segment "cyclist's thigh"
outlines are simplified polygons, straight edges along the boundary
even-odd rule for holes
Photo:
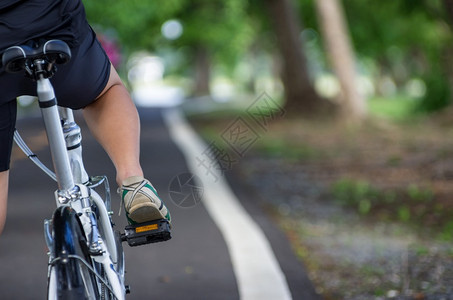
[[[10,166],[11,148],[12,150],[13,136],[15,127],[17,106],[16,99],[5,103],[0,104],[0,172],[8,170]]]
[[[69,107],[73,109],[79,109],[84,107],[93,102],[102,91],[107,84],[110,74],[110,62],[105,52],[96,38],[94,32],[90,31],[90,33],[76,48],[72,49],[72,57],[70,62],[66,65],[59,67],[57,72],[52,80],[53,85],[56,93],[59,105]]]

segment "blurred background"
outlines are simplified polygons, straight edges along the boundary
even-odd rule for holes
[[[256,190],[266,211],[288,236],[295,252],[306,267],[317,291],[327,299],[382,299],[386,298],[417,299],[441,299],[453,295],[453,223],[452,219],[453,137],[452,81],[453,77],[453,0],[404,0],[384,1],[362,0],[183,0],[150,1],[134,0],[84,0],[87,16],[112,61],[127,84],[138,106],[180,106],[199,133],[209,142],[214,142],[233,158],[222,166],[225,174]],[[234,152],[223,134],[239,116],[257,136],[238,153]]]
[[[325,101],[334,103],[347,113],[347,119],[385,112],[394,114],[416,110],[426,112],[443,109],[450,104],[451,54],[452,9],[449,1],[401,0],[384,3],[369,1],[317,1],[311,0],[257,1],[253,0],[203,1],[172,0],[164,3],[152,1],[95,1],[85,0],[88,19],[96,29],[114,63],[135,89],[151,83],[158,85],[157,90],[164,92],[162,86],[171,86],[181,90],[165,91],[167,97],[192,97],[209,96],[218,101],[234,100],[244,95],[255,95],[264,91],[287,106],[300,105],[300,112],[316,111]]]
[[[451,183],[453,176],[453,112],[451,107],[453,70],[453,0],[407,0],[385,1],[359,0],[196,0],[140,1],[84,0],[88,17],[139,106],[180,106],[206,141],[223,145],[224,152],[234,156],[221,134],[241,115],[260,137],[224,166],[225,175],[234,176],[261,195],[263,206],[287,234],[301,262],[305,264],[318,292],[328,299],[362,299],[409,297],[418,298],[453,295],[453,263],[451,245],[453,234]],[[256,112],[260,113],[265,126],[256,123]]]

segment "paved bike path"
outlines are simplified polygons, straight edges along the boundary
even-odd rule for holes
[[[142,163],[146,176],[152,181],[172,213],[174,230],[173,239],[167,242],[132,248],[125,245],[126,259],[127,281],[131,286],[132,293],[127,299],[239,299],[239,289],[230,251],[221,231],[206,209],[203,202],[192,205],[177,205],[170,199],[175,186],[171,186],[172,180],[191,172],[181,152],[169,136],[169,131],[164,124],[161,109],[140,109],[142,124]],[[0,299],[43,299],[45,295],[45,273],[46,263],[45,246],[42,234],[42,218],[49,217],[55,205],[51,193],[54,189],[52,181],[46,178],[25,158],[15,155],[11,179],[10,202],[8,212],[8,220],[4,235],[0,239],[0,262],[2,269],[0,276]],[[248,212],[266,235],[293,299],[318,299],[301,266],[295,259],[285,238],[250,200],[251,194],[242,188],[231,172],[229,175],[234,191]],[[118,211],[119,199],[114,192],[116,185],[113,181],[114,170],[104,152],[88,133],[84,127],[84,155],[90,174],[106,174],[110,177],[115,211]],[[47,160],[43,147],[45,140],[38,118],[21,121],[31,143],[30,147],[40,149],[37,154]],[[118,228],[124,227],[124,216],[114,216]],[[231,216],[232,226],[235,218]]]

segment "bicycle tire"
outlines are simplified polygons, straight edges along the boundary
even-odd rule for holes
[[[51,281],[51,276],[56,276],[56,299],[74,300],[85,299],[99,299],[99,290],[96,276],[89,268],[93,269],[91,258],[88,251],[87,243],[84,231],[76,212],[69,207],[58,207],[53,216],[53,234],[54,240],[53,253],[54,261],[52,264],[52,272],[50,272],[48,283]]]

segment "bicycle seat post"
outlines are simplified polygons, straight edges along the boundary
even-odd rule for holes
[[[87,183],[90,179],[86,171],[83,163],[82,154],[82,147],[81,142],[82,140],[81,129],[75,121],[74,117],[73,112],[70,108],[60,107],[59,105],[58,109],[63,128],[64,136],[73,176],[74,182],[77,184],[83,184]]]
[[[76,192],[77,188],[74,183],[74,179],[73,179],[65,142],[63,134],[54,90],[49,79],[45,77],[45,70],[48,66],[49,63],[41,59],[36,59],[34,62],[35,69],[34,71],[37,76],[37,91],[39,103],[46,130],[57,180],[58,184],[58,198],[61,203],[66,203]]]

